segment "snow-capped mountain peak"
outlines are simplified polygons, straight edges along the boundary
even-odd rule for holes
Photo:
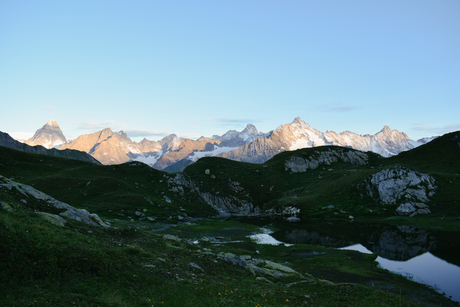
[[[222,142],[219,146],[226,147],[238,147],[251,142],[260,137],[268,135],[258,131],[255,126],[251,124],[247,124],[247,125],[243,131],[239,132],[235,130],[230,130],[221,136],[216,135],[212,136],[212,140],[217,140]]]
[[[48,149],[56,147],[57,148],[61,146],[66,143],[66,139],[64,135],[59,126],[55,120],[49,120],[44,126],[36,131],[32,138],[28,139],[25,143],[31,146],[35,146],[40,145]]]

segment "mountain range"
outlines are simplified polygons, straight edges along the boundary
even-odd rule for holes
[[[372,151],[385,157],[389,157],[414,148],[432,140],[434,138],[424,138],[414,142],[404,133],[397,130],[392,130],[387,126],[374,135],[361,135],[347,131],[338,134],[332,131],[321,132],[311,127],[298,116],[292,123],[282,125],[267,133],[259,132],[254,125],[248,124],[245,129],[240,132],[231,130],[222,135],[214,135],[210,137],[201,137],[196,140],[179,137],[174,134],[169,135],[158,141],[153,141],[145,139],[139,142],[134,142],[123,131],[114,132],[109,128],[90,134],[82,135],[71,141],[67,141],[56,121],[50,120],[34,134],[32,138],[25,142],[29,145],[40,145],[47,148],[70,149],[86,152],[104,165],[119,164],[131,161],[137,161],[145,163],[159,170],[174,171],[181,171],[188,165],[203,157],[210,156],[216,156],[238,161],[257,163],[263,163],[280,152],[312,147],[331,145],[351,148],[363,151]]]

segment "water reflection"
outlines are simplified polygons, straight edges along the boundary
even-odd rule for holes
[[[365,229],[353,226],[356,229],[347,229],[347,233],[346,237],[343,230],[337,229],[334,235],[325,234],[318,230],[306,229],[293,229],[276,232],[273,236],[279,240],[284,242],[296,244],[302,243],[337,248],[359,243],[374,253],[387,259],[404,261],[425,253],[435,248],[438,240],[426,230],[413,226],[383,226],[377,228],[369,226]]]
[[[302,228],[282,230],[272,233],[273,237],[282,242],[297,244],[302,243],[336,248],[356,250],[365,253],[374,253],[378,255],[376,260],[382,268],[387,269],[395,273],[401,274],[415,281],[432,286],[440,292],[444,292],[455,301],[460,301],[460,270],[458,253],[460,248],[458,243],[452,234],[438,232],[436,236],[428,230],[413,226],[396,226],[383,224],[375,225],[352,223],[340,224],[325,223],[307,225]]]
[[[441,293],[445,293],[455,301],[460,302],[460,267],[449,263],[428,252],[403,262],[394,261],[383,258],[379,256],[376,260],[379,264],[379,266],[390,271],[403,275],[417,282],[429,285],[436,289]]]

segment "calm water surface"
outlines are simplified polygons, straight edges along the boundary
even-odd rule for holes
[[[273,226],[283,229],[273,233],[267,228],[262,228],[260,233],[252,235],[252,239],[261,244],[308,244],[345,249],[355,250],[364,253],[373,253],[378,255],[376,260],[381,268],[400,274],[414,281],[431,286],[440,293],[444,293],[454,301],[460,302],[460,243],[456,242],[454,234],[434,233],[415,226],[396,226],[383,224],[377,225],[355,223],[318,223],[305,226],[300,226],[289,224],[287,229],[285,224],[277,224]]]

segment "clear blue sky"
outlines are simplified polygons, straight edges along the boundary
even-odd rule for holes
[[[170,133],[192,138],[221,134],[231,129],[242,130],[249,122],[265,133],[299,116],[313,127],[321,131],[331,130],[338,133],[347,130],[361,134],[374,134],[386,125],[407,133],[412,139],[441,134],[460,129],[460,0],[344,1],[279,0],[185,1],[84,1],[26,1],[0,0],[0,130],[18,137],[28,138],[50,119],[57,120],[68,140],[109,126],[115,131],[124,130],[132,137],[156,140]]]

